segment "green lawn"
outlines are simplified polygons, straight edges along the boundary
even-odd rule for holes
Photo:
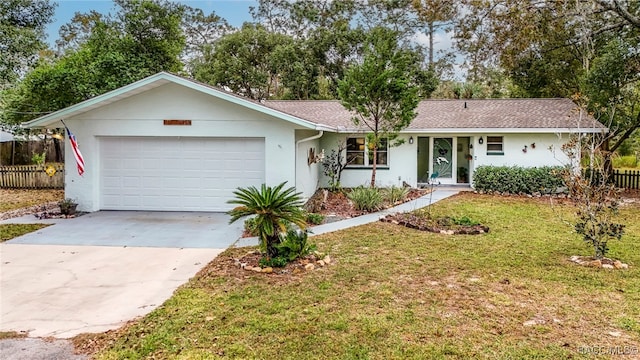
[[[629,270],[601,270],[581,267],[567,261],[571,255],[591,255],[590,251],[562,220],[572,216],[566,208],[552,206],[542,200],[463,194],[434,205],[434,213],[471,217],[490,227],[491,233],[479,236],[455,236],[425,233],[386,223],[377,223],[313,238],[320,251],[329,253],[336,262],[330,266],[298,276],[280,277],[224,270],[230,256],[242,256],[248,249],[229,250],[178,291],[169,301],[146,317],[114,335],[82,336],[75,340],[79,344],[97,339],[108,345],[96,358],[102,359],[176,358],[185,359],[441,359],[445,358],[530,359],[589,358],[582,347],[613,347],[619,351],[640,351],[640,226],[640,208],[625,208],[622,213],[628,226],[624,241],[611,244],[611,257],[618,258],[631,265]]]
[[[28,233],[33,232],[45,227],[49,226],[51,224],[0,224],[0,243]]]

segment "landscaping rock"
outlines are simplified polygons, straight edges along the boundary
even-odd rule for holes
[[[314,270],[315,269],[315,265],[311,263],[309,263],[305,265],[305,270],[310,271]]]
[[[594,260],[590,261],[588,265],[592,267],[594,267],[598,268],[602,267],[602,261],[598,259],[599,260]]]
[[[417,230],[450,235],[462,234],[467,235],[474,235],[488,233],[490,229],[486,226],[482,225],[469,225],[471,226],[457,225],[443,224],[445,219],[428,219],[423,216],[412,213],[398,213],[400,214],[388,215],[380,218],[380,221],[396,224]]]
[[[253,267],[251,270],[258,273],[262,272],[262,268],[258,267]]]
[[[247,271],[250,271],[254,268],[252,266],[248,265],[247,266],[245,262],[245,266],[242,268]]]
[[[322,260],[318,260],[317,263],[319,266],[323,267],[325,266],[325,262]]]
[[[322,259],[327,265],[332,263],[330,262],[332,261],[330,256],[328,255],[327,255]]]
[[[542,325],[546,323],[546,321],[542,319],[530,319],[532,320],[525,321],[523,324],[523,326],[527,326]]]
[[[57,201],[51,202],[39,205],[36,205],[25,208],[18,209],[0,213],[0,220],[4,220],[12,218],[20,217],[25,215],[36,214],[42,212],[48,212],[55,211],[59,212],[59,206]]]
[[[613,260],[609,258],[595,259],[592,257],[583,257],[573,255],[575,256],[571,256],[569,260],[582,266],[586,266],[591,267],[607,269],[627,269],[629,264],[625,264],[618,260]]]
[[[262,272],[265,273],[273,273],[273,268],[271,267],[264,267],[266,268],[262,269]]]

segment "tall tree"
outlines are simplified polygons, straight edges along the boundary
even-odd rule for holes
[[[85,13],[76,12],[70,21],[59,28],[59,37],[56,41],[57,51],[60,56],[66,51],[73,50],[78,50],[81,45],[87,42],[97,24],[104,23],[108,21],[104,15],[94,10],[89,11],[91,12]]]
[[[317,94],[310,93],[312,98],[337,97],[337,83],[343,76],[348,65],[361,54],[362,45],[368,30],[378,27],[385,27],[398,33],[398,39],[405,45],[419,46],[414,40],[417,27],[421,26],[411,4],[412,0],[369,0],[365,1],[353,0],[334,1],[330,0],[259,0],[258,5],[251,10],[255,21],[263,25],[269,31],[292,36],[302,50],[297,54],[305,59],[297,64],[301,66],[314,67],[317,74],[316,82],[318,90]]]
[[[370,33],[364,47],[364,54],[362,61],[348,68],[343,79],[339,81],[338,92],[342,104],[355,114],[352,119],[355,125],[361,125],[370,132],[369,145],[373,159],[372,166],[371,187],[375,186],[377,162],[377,151],[382,139],[387,139],[388,145],[397,138],[399,131],[407,127],[416,116],[415,110],[421,98],[428,96],[435,88],[437,82],[431,71],[421,69],[421,59],[415,52],[399,47],[397,33],[384,28],[374,28]]]
[[[13,83],[26,73],[37,60],[38,51],[46,49],[44,27],[52,20],[55,4],[47,0],[2,0],[0,4],[0,90]]]
[[[215,42],[225,35],[235,30],[225,19],[219,16],[214,12],[207,15],[200,9],[185,7],[185,11],[182,25],[186,38],[186,45],[182,54],[182,58],[187,68],[188,73],[193,73],[193,62],[197,63],[198,59],[204,56],[213,47]]]
[[[417,13],[419,18],[426,26],[426,33],[429,42],[428,47],[428,63],[433,68],[436,64],[434,49],[434,39],[438,31],[447,31],[451,30],[454,21],[458,15],[459,11],[457,2],[449,0],[413,0],[411,3]]]
[[[239,31],[226,35],[217,42],[208,54],[203,57],[199,63],[194,64],[194,77],[200,81],[227,88],[236,93],[258,100],[269,98],[281,94],[280,77],[282,67],[286,59],[282,55],[293,41],[290,37],[282,34],[268,32],[264,27],[246,22]]]
[[[26,75],[20,83],[7,97],[6,110],[1,116],[0,120],[6,123],[19,123],[62,108],[101,94],[161,71],[180,71],[182,67],[179,57],[184,47],[184,36],[180,26],[183,8],[164,1],[116,0],[119,10],[114,17],[105,17],[96,20],[91,27],[91,33],[75,49],[71,47],[55,62],[41,62],[38,67]]]
[[[576,94],[586,95],[589,109],[601,114],[600,118],[610,129],[609,140],[614,139],[610,150],[614,150],[640,126],[640,114],[637,88],[640,81],[640,73],[637,69],[640,62],[640,3],[636,1],[604,0],[577,1],[573,0],[535,2],[530,0],[496,0],[482,1],[466,0],[465,5],[468,13],[457,25],[457,44],[462,51],[473,56],[471,80],[481,79],[487,65],[497,64],[509,73],[514,83],[522,89],[526,95],[536,97],[570,97]],[[605,147],[611,142],[604,141]]]

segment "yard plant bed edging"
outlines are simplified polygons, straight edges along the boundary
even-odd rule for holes
[[[582,266],[598,268],[607,269],[628,269],[629,265],[618,260],[608,258],[596,259],[595,257],[585,256],[580,256],[574,255],[568,260]]]
[[[466,235],[477,235],[487,233],[489,232],[489,227],[480,224],[474,225],[461,225],[451,224],[451,218],[445,217],[434,219],[428,219],[422,216],[411,213],[398,213],[400,214],[388,215],[380,218],[380,221],[400,225],[417,230],[450,235],[457,235],[461,234]]]

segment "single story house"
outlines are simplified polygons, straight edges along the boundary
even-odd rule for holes
[[[74,134],[84,157],[86,170],[83,176],[78,175],[72,150],[65,152],[65,196],[75,199],[83,211],[112,210],[225,211],[231,207],[227,202],[236,188],[263,184],[275,185],[285,181],[307,197],[327,184],[320,161],[321,153],[327,154],[341,142],[346,144],[345,158],[351,162],[342,175],[342,185],[348,187],[367,184],[371,174],[371,157],[366,145],[366,131],[351,122],[352,115],[337,101],[254,101],[186,78],[163,72],[26,123],[26,127],[61,128],[63,120]],[[470,184],[474,169],[482,165],[505,165],[538,166],[563,164],[566,160],[560,152],[551,153],[550,147],[559,148],[571,133],[590,133],[606,131],[604,126],[589,116],[580,116],[574,103],[567,99],[503,99],[497,100],[428,100],[420,102],[417,118],[399,136],[406,141],[400,146],[379,148],[377,179],[379,186],[408,184],[415,187],[427,182],[431,174],[437,173],[439,182],[445,184]]]

